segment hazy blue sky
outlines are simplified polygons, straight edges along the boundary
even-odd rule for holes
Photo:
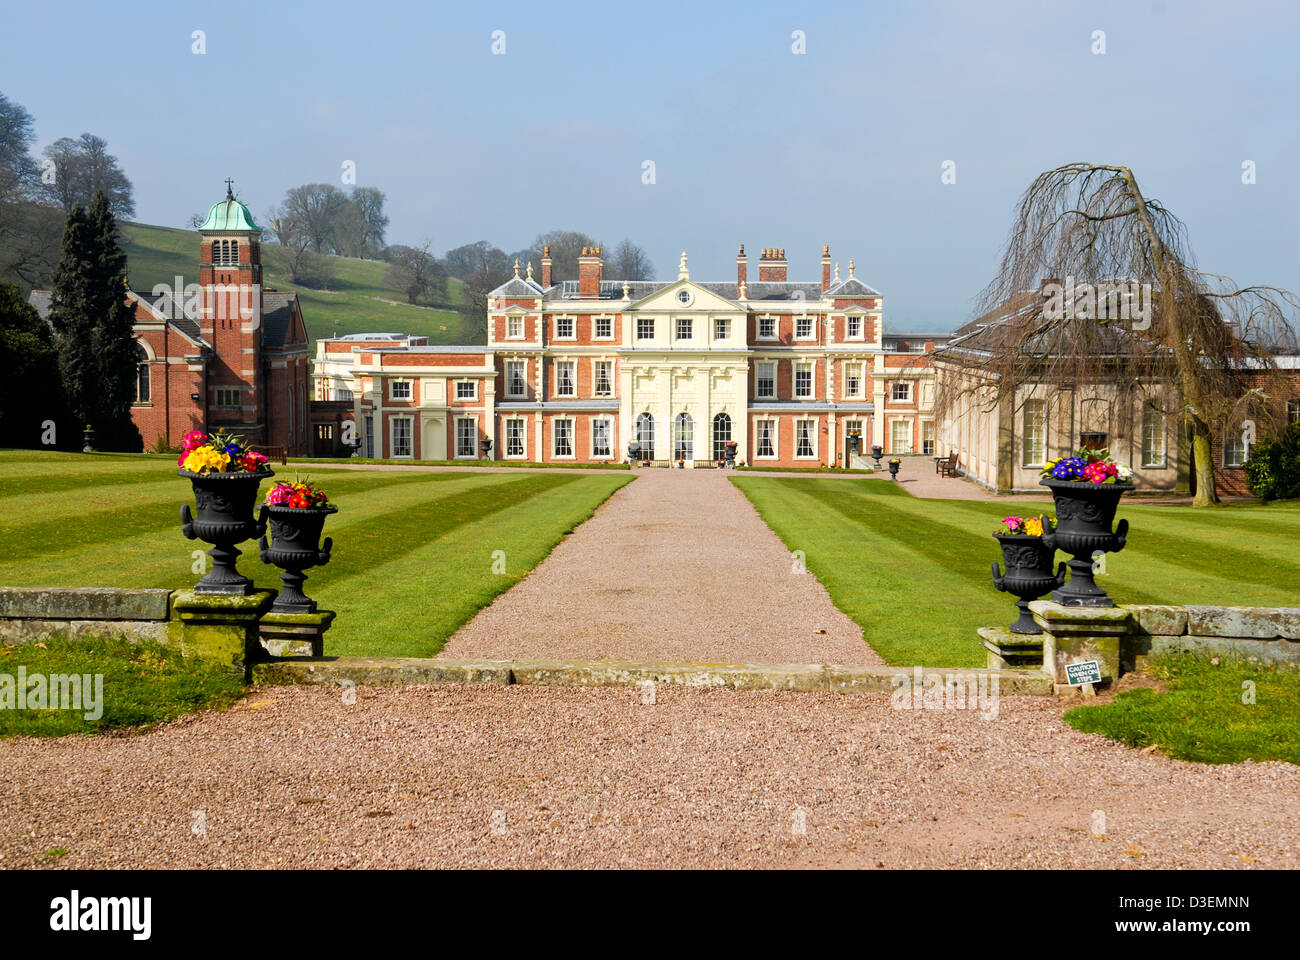
[[[684,248],[696,279],[731,279],[737,243],[745,242],[753,260],[762,246],[784,246],[793,278],[816,279],[821,245],[885,294],[886,323],[894,330],[948,329],[968,316],[972,299],[990,277],[1017,197],[1039,171],[1072,159],[1129,163],[1147,191],[1185,219],[1201,266],[1244,280],[1300,288],[1297,163],[1300,152],[1300,5],[1290,2],[1098,2],[832,3],[393,3],[46,3],[8,4],[0,90],[34,113],[40,144],[89,131],[105,137],[135,184],[139,220],[177,226],[221,197],[225,176],[260,218],[295,184],[339,180],[343,161],[355,161],[358,181],[387,193],[391,243],[431,239],[438,251],[480,238],[516,250],[546,229],[582,229],[611,245],[626,235],[648,249],[660,277],[671,278]],[[206,55],[192,54],[192,30],[206,30]],[[1241,184],[1242,161],[1257,163],[1257,184]],[[956,163],[956,184],[941,184],[941,163]],[[1106,54],[1092,53],[1092,31],[1105,30]],[[505,30],[506,54],[491,53],[494,30]],[[644,160],[656,163],[656,184],[641,183]],[[794,30],[806,34],[806,55],[792,53]]]

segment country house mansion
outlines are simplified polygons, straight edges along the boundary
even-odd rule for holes
[[[554,278],[548,247],[537,278],[530,263],[488,296],[488,342],[483,346],[446,346],[399,334],[367,334],[317,341],[313,418],[318,453],[336,446],[351,419],[359,452],[366,457],[437,459],[495,459],[546,462],[622,462],[633,440],[651,462],[709,466],[722,459],[727,441],[737,442],[737,462],[778,466],[849,466],[878,443],[888,454],[935,453],[933,349],[946,335],[885,334],[882,293],[855,277],[853,260],[845,278],[823,247],[820,280],[789,281],[784,249],[763,249],[752,281],[741,245],[735,281],[693,281],[684,252],[674,281],[606,279],[600,247],[583,249],[576,278]]]

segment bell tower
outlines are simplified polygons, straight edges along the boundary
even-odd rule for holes
[[[233,181],[228,178],[226,198],[213,205],[200,230],[199,284],[202,290],[201,335],[213,348],[208,381],[208,423],[241,435],[250,443],[264,443],[266,426],[264,389],[262,382],[262,326],[263,308],[260,245],[261,228],[255,224],[250,210],[233,195]]]

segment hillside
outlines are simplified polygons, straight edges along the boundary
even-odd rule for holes
[[[387,302],[396,298],[383,284],[388,265],[383,262],[332,257],[334,271],[329,290],[322,291],[294,285],[276,268],[273,245],[263,246],[265,287],[297,292],[313,347],[317,338],[366,332],[391,331],[427,336],[431,343],[463,344],[460,314],[454,310],[426,308]],[[158,283],[174,284],[176,275],[183,276],[186,283],[197,281],[199,234],[193,231],[126,222],[122,226],[124,246],[128,256],[129,284],[136,289],[150,289]],[[460,281],[449,280],[448,297],[454,305],[460,303]]]

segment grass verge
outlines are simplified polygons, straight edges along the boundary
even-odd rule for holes
[[[119,730],[142,731],[157,723],[203,709],[229,706],[243,695],[245,688],[240,673],[223,670],[201,661],[183,659],[179,653],[152,642],[131,643],[119,638],[72,639],[57,636],[41,643],[12,646],[0,645],[0,738],[22,736],[51,737]],[[58,684],[58,697],[51,677],[75,675],[82,679],[75,689]],[[25,695],[19,696],[19,678],[24,679]]]
[[[1184,655],[1153,657],[1141,672],[1166,688],[1145,687],[1120,691],[1110,703],[1077,707],[1066,712],[1063,719],[1077,730],[1104,736],[1136,748],[1152,747],[1174,758],[1212,764],[1276,760],[1300,765],[1300,671],[1263,667],[1230,658],[1220,658],[1217,664],[1210,658]]]

